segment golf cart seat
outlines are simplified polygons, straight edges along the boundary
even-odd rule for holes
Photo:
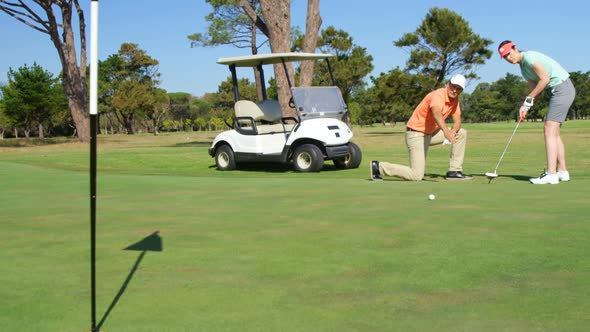
[[[282,117],[282,109],[279,102],[275,100],[266,99],[258,104],[260,108],[264,114],[264,120],[271,122],[280,122]]]
[[[234,104],[235,115],[238,121],[238,124],[242,130],[253,130],[252,126],[255,126],[257,134],[263,134],[281,132],[285,132],[285,127],[281,122],[282,112],[280,106],[277,101],[267,100],[263,101],[260,106],[251,101],[245,100],[239,100]]]
[[[273,124],[281,124],[283,127],[281,131],[288,132],[292,130],[296,123],[288,123],[283,116],[282,109],[280,103],[276,100],[266,99],[258,104],[261,109],[265,115],[264,120],[273,122]],[[279,126],[275,126],[275,128],[271,127],[267,127],[262,130],[269,130],[273,131]],[[265,129],[267,128],[274,128],[272,129]]]

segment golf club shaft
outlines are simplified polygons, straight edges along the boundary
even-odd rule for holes
[[[521,122],[520,118],[516,126],[513,131],[511,136],[506,146],[503,151],[499,160],[495,168],[494,173],[497,173],[497,170],[508,148]]]

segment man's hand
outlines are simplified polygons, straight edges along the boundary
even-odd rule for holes
[[[452,144],[455,144],[457,140],[457,132],[453,129],[448,129],[443,131],[446,139]]]

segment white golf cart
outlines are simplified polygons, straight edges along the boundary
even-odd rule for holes
[[[296,172],[317,172],[322,169],[325,160],[332,160],[337,168],[342,169],[358,168],[361,162],[362,156],[360,148],[349,140],[353,137],[351,129],[342,120],[348,111],[341,93],[335,83],[329,62],[328,66],[332,80],[332,86],[320,87],[295,87],[291,85],[291,79],[287,76],[292,96],[289,105],[296,110],[297,117],[284,117],[279,101],[267,99],[262,65],[282,63],[287,73],[285,63],[306,60],[327,60],[332,54],[296,53],[256,54],[255,55],[218,59],[219,64],[228,65],[232,75],[235,101],[233,123],[225,123],[233,129],[218,134],[208,151],[215,160],[217,168],[222,171],[235,169],[242,162],[253,162],[292,163]],[[263,101],[257,103],[246,100],[240,100],[236,67],[258,67],[261,73],[262,81]]]

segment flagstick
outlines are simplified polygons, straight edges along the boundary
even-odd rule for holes
[[[98,0],[91,0],[91,15],[90,62],[90,129],[90,206],[91,214],[90,218],[91,228],[91,319],[91,331],[97,331],[96,326],[96,268],[95,264],[96,258],[96,180],[97,158],[97,91],[98,57]]]

